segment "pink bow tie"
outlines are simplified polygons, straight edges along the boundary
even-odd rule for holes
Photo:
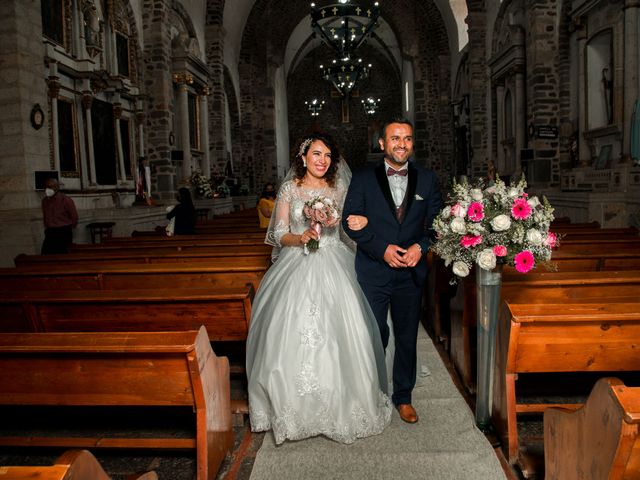
[[[396,170],[392,168],[388,168],[387,171],[387,176],[399,175],[400,176],[407,176],[408,172],[408,169]]]

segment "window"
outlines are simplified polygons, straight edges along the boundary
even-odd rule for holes
[[[99,185],[113,185],[117,183],[115,136],[113,107],[112,104],[96,99],[92,101],[91,114],[96,180]]]
[[[125,173],[127,177],[132,177],[132,171],[131,164],[132,166],[131,153],[130,130],[130,124],[129,119],[121,118],[119,124],[120,122],[120,132],[123,155],[123,161],[124,165]]]
[[[117,63],[118,74],[125,77],[130,77],[129,56],[129,39],[126,35],[116,32],[116,41]]]
[[[75,116],[73,109],[73,104],[71,101],[59,98],[57,102],[58,120],[58,138],[59,148],[60,168],[62,172],[77,172],[76,128]]]
[[[188,94],[188,104],[189,126],[189,135],[190,147],[193,149],[200,149],[199,118],[199,110],[196,96],[192,94]]]
[[[64,45],[64,0],[41,0],[42,32],[44,36],[60,45]]]

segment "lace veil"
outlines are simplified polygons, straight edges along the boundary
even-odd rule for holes
[[[279,241],[279,237],[276,233],[276,219],[279,206],[282,199],[282,189],[280,189],[277,196],[275,205],[273,209],[269,225],[265,239],[265,243],[272,246],[272,262],[276,261],[279,255],[282,246]],[[343,157],[341,157],[338,166],[336,177],[336,185],[343,183],[345,190],[349,185],[351,180],[352,174],[351,170]],[[281,186],[294,179],[295,175],[295,168],[292,166],[282,181]],[[351,240],[343,232],[340,226],[340,233],[341,239],[351,247]],[[339,207],[342,209],[342,205]]]

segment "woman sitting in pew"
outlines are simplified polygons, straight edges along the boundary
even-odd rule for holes
[[[277,260],[264,276],[252,306],[252,315],[247,342],[247,367],[250,418],[253,431],[273,430],[276,443],[322,435],[341,443],[353,443],[355,439],[381,433],[390,421],[391,403],[385,392],[387,385],[384,351],[375,317],[357,281],[354,266],[354,252],[341,240],[339,219],[350,178],[348,166],[342,161],[332,140],[321,134],[312,134],[301,143],[291,169],[279,191],[266,242],[274,247],[273,255]],[[316,201],[336,207],[337,218],[330,216],[319,233],[311,226],[304,210]],[[361,216],[363,228],[367,220]]]
[[[273,183],[267,183],[264,188],[257,206],[258,215],[260,224],[260,228],[268,228],[270,222],[270,218],[274,208],[276,195],[275,186]]]
[[[195,234],[196,216],[196,211],[191,196],[190,190],[185,187],[181,187],[178,192],[177,199],[179,203],[170,211],[166,214],[168,219],[175,219],[173,231],[173,235],[190,235]]]

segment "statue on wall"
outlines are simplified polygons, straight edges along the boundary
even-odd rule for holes
[[[87,51],[92,58],[101,50],[100,45],[100,20],[98,14],[97,9],[93,0],[85,0],[82,5],[82,11],[84,19],[85,41]]]

